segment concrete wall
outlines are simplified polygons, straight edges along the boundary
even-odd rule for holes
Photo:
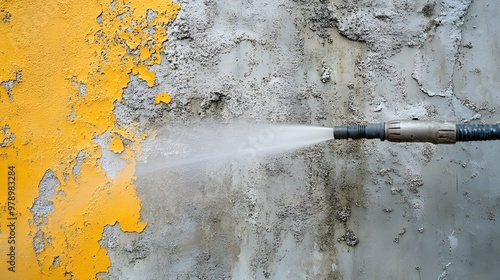
[[[491,279],[499,278],[500,244],[496,237],[500,224],[496,221],[500,200],[496,142],[443,145],[334,140],[294,151],[246,160],[153,169],[179,150],[170,140],[172,133],[195,131],[206,124],[273,123],[302,124],[331,127],[335,125],[416,118],[481,123],[496,123],[499,104],[499,56],[498,3],[467,0],[423,1],[257,0],[238,1],[178,0],[179,7],[163,3],[122,5],[116,1],[88,10],[89,25],[70,42],[80,42],[89,55],[97,53],[80,39],[96,33],[107,51],[77,65],[55,64],[50,66],[65,74],[47,74],[57,82],[41,87],[37,75],[25,69],[31,60],[16,62],[12,55],[2,77],[5,92],[0,93],[1,106],[10,110],[34,110],[47,92],[57,92],[62,105],[60,122],[46,127],[50,131],[23,132],[21,126],[32,118],[26,113],[9,114],[0,120],[4,129],[9,125],[0,155],[26,171],[30,161],[40,165],[25,182],[32,192],[21,194],[25,228],[20,231],[28,242],[21,249],[27,267],[20,268],[49,276],[114,279]],[[49,133],[62,136],[55,141],[67,141],[49,155],[36,151],[46,146]],[[147,29],[151,37],[139,38],[132,27],[127,31],[117,20],[125,10],[128,24]],[[15,105],[16,98],[34,86],[38,95]],[[112,34],[119,34],[129,48],[118,49],[112,41]],[[2,9],[12,14],[11,26],[15,24],[15,6]],[[66,19],[65,13],[55,13],[47,18]],[[19,150],[27,150],[28,160],[14,153]],[[80,140],[71,145],[76,133]],[[3,226],[8,217],[2,212]],[[3,51],[15,45],[2,45]],[[47,73],[45,67],[34,73]],[[8,238],[2,225],[2,238]],[[21,86],[33,80],[27,89]],[[75,93],[68,96],[70,85]],[[15,75],[22,70],[22,80]]]

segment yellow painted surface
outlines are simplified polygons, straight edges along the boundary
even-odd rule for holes
[[[157,95],[155,99],[155,103],[158,104],[161,102],[166,104],[170,103],[171,99],[170,95],[166,93],[161,93]]]
[[[137,75],[151,86],[155,84],[155,75],[147,67],[160,63],[162,44],[167,38],[164,26],[176,16],[179,6],[169,0],[92,1],[49,0],[45,1],[0,1],[0,83],[0,138],[0,279],[94,279],[97,273],[107,271],[110,263],[106,250],[98,244],[105,225],[119,223],[123,231],[141,232],[146,225],[140,218],[141,202],[137,196],[134,184],[135,159],[141,148],[141,136],[135,134],[132,127],[116,127],[113,112],[113,102],[121,100],[122,91],[129,81],[129,73]],[[60,182],[51,200],[55,209],[37,224],[30,210],[39,194],[38,186],[44,174],[50,168]],[[100,165],[101,148],[93,139],[108,134],[116,138],[107,140],[111,148],[127,161],[116,179],[108,178]],[[39,228],[44,234],[42,251],[35,252],[33,241]],[[9,258],[10,246],[15,246],[15,272],[9,271]],[[73,168],[77,163],[77,156],[80,152],[84,155],[79,174],[73,174]],[[14,208],[8,209],[8,186],[16,186],[11,196]],[[9,222],[15,224],[14,237],[10,239]],[[155,12],[156,16],[147,18],[148,9]],[[15,244],[8,244],[9,240],[15,240]],[[125,147],[121,139],[127,140]]]
[[[111,140],[109,148],[110,148],[110,150],[116,153],[122,153],[124,150],[124,145],[120,137],[116,137],[112,140]]]

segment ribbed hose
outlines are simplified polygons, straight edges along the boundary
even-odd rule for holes
[[[500,124],[483,124],[485,125],[479,124],[456,124],[456,133],[457,141],[479,141],[496,140],[500,140]]]
[[[358,125],[342,126],[338,126],[334,127],[334,139],[360,139],[364,138],[369,139],[379,139],[384,140],[385,136],[384,123],[380,123],[376,124]]]

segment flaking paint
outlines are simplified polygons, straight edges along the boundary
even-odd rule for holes
[[[118,154],[123,152],[124,150],[124,145],[120,137],[117,136],[112,139],[114,140],[111,140],[109,148],[110,148],[110,150]]]
[[[156,96],[155,101],[156,104],[163,103],[167,104],[170,103],[171,99],[170,95],[166,93],[161,93]]]
[[[106,250],[98,244],[104,225],[119,223],[124,231],[142,232],[146,224],[140,220],[141,202],[137,196],[134,184],[135,158],[141,148],[141,136],[134,132],[134,127],[117,127],[112,111],[116,100],[120,102],[123,88],[127,86],[130,74],[136,75],[147,82],[150,87],[155,85],[155,75],[147,67],[161,62],[162,43],[167,40],[165,25],[176,16],[179,5],[170,1],[89,1],[85,2],[67,0],[63,1],[39,1],[28,4],[17,1],[0,1],[0,83],[12,81],[11,87],[0,86],[0,126],[8,135],[5,145],[0,146],[0,186],[6,186],[8,166],[15,165],[17,170],[16,207],[17,214],[16,273],[8,272],[3,254],[0,258],[0,274],[12,279],[92,279],[100,272],[106,272],[110,264]],[[38,186],[44,174],[50,168],[61,183],[52,198],[54,211],[36,224],[31,208],[35,199],[39,194]],[[109,132],[110,148],[127,162],[116,179],[107,178],[100,164],[101,148],[92,140]],[[5,230],[7,214],[5,210],[6,188],[0,188],[0,212],[1,218],[0,251],[4,253],[7,249]],[[44,234],[44,246],[37,257],[32,241],[39,227]],[[80,153],[79,170],[78,174],[71,173]]]

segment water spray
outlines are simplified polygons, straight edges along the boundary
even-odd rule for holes
[[[374,124],[341,126],[335,126],[333,130],[334,139],[376,139],[385,140],[393,142],[428,142],[436,144],[453,144],[462,141],[475,141],[500,140],[500,124],[457,124],[446,122],[412,119],[414,120],[396,120]]]

